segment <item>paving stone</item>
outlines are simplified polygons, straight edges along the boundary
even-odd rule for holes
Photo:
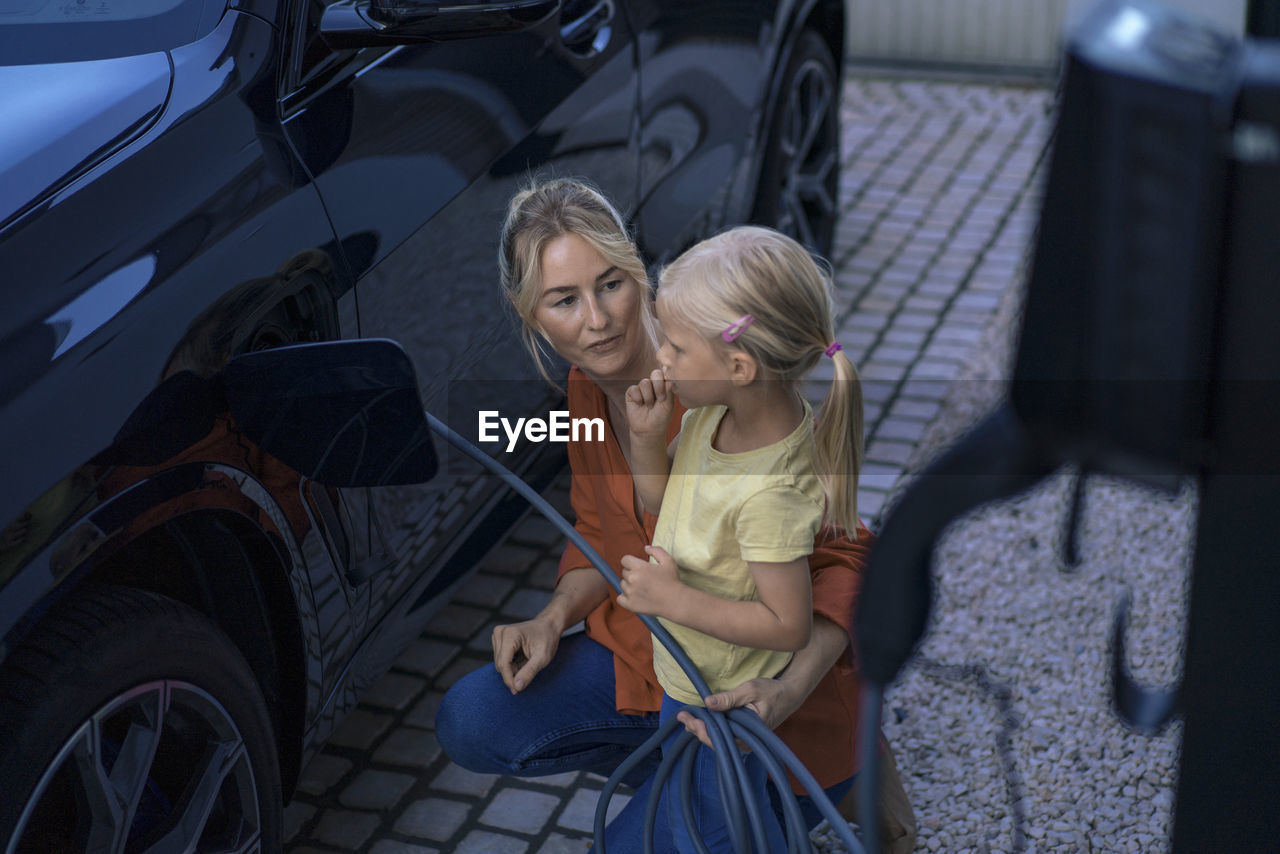
[[[401,727],[392,731],[373,755],[374,761],[386,764],[402,766],[424,770],[428,767],[441,755],[442,751],[434,732],[410,727]]]
[[[581,854],[591,848],[592,842],[591,838],[570,838],[557,833],[552,833],[537,851],[537,854]]]
[[[557,820],[557,824],[562,827],[587,833],[591,833],[594,827],[594,818],[600,794],[598,790],[582,788],[575,791],[568,804]],[[611,821],[626,805],[630,799],[630,795],[615,794],[610,801],[607,813],[607,821]]]
[[[475,830],[470,832],[454,850],[454,854],[522,854],[529,850],[529,843],[511,836],[480,830]]]
[[[923,358],[912,366],[908,375],[911,380],[942,380],[947,381],[955,379],[963,370],[962,364],[952,360],[943,360],[928,358]]]
[[[486,608],[497,608],[516,585],[514,578],[495,575],[490,573],[476,573],[460,586],[455,595],[457,601]]]
[[[859,480],[860,487],[889,491],[902,472],[902,467],[897,465],[877,463],[865,463],[860,471]]]
[[[579,779],[579,772],[575,771],[571,771],[558,774],[531,778],[527,778],[527,782],[559,788],[563,788],[574,784]]]
[[[450,604],[442,609],[431,620],[427,629],[431,634],[439,635],[458,640],[467,640],[482,626],[489,616],[490,611],[457,604]]]
[[[363,845],[381,823],[381,819],[378,815],[347,810],[327,809],[312,834],[313,841],[348,850],[355,849]]]
[[[515,788],[509,788],[498,792],[493,798],[480,817],[481,823],[495,827],[532,835],[540,832],[560,802],[560,798],[551,794]]]
[[[923,311],[904,310],[894,318],[893,325],[899,328],[916,329],[924,329],[933,328],[939,322],[935,313]]]
[[[420,639],[415,641],[397,661],[395,667],[431,677],[437,676],[458,652],[458,646],[454,643],[428,639]]]
[[[953,305],[963,308],[975,309],[987,312],[993,312],[998,307],[1000,300],[1000,295],[981,293],[963,293],[956,297]]]
[[[351,712],[329,739],[329,744],[366,750],[390,727],[392,720],[390,715],[358,708]]]
[[[982,338],[983,330],[982,325],[962,325],[949,323],[940,326],[934,334],[934,340],[941,342],[953,342],[965,344],[975,344]]]
[[[443,692],[430,692],[406,715],[403,722],[410,726],[426,728],[434,730],[435,724],[435,717],[443,698]]]
[[[917,442],[924,434],[928,426],[919,420],[890,417],[881,421],[877,428],[876,435],[876,440],[895,440],[913,443]]]
[[[908,462],[915,449],[915,443],[881,440],[876,440],[869,445],[865,454],[865,458],[868,462],[904,465]]]
[[[298,782],[298,789],[304,793],[318,796],[324,794],[344,775],[354,766],[351,760],[322,752],[314,757],[304,770]]]
[[[467,644],[468,651],[489,656],[492,652],[492,637],[493,629],[498,625],[513,622],[508,618],[491,620],[483,626]]]
[[[887,317],[887,310],[881,311],[856,312],[846,319],[843,328],[880,330],[884,327]]]
[[[473,773],[451,762],[432,780],[431,788],[439,791],[479,798],[487,795],[498,779],[498,775]]]
[[[942,405],[936,401],[920,401],[906,397],[893,400],[893,405],[887,413],[893,416],[914,421],[932,421],[942,409]]]
[[[340,794],[339,801],[342,805],[353,809],[376,810],[384,810],[395,806],[416,781],[415,777],[409,775],[377,770],[363,770]]]
[[[437,689],[446,690],[453,685],[456,681],[474,670],[491,662],[491,657],[486,655],[482,658],[475,657],[468,655],[457,659],[441,674],[434,680],[433,684]]]
[[[525,576],[525,583],[529,586],[549,591],[554,589],[558,574],[559,560],[559,554],[563,549],[563,545],[555,549],[556,557],[540,560],[533,570]]]
[[[890,344],[882,344],[871,352],[870,357],[872,361],[892,365],[909,365],[920,356],[920,350],[912,347],[895,346]]]
[[[361,703],[393,710],[402,710],[410,705],[426,687],[426,683],[422,678],[389,672],[370,688],[361,699]]]
[[[943,296],[918,293],[905,300],[903,308],[908,310],[915,311],[919,311],[936,312],[941,310],[947,305],[947,299]]]
[[[890,400],[897,393],[898,385],[898,378],[894,377],[886,380],[878,380],[873,377],[867,377],[860,367],[864,405],[868,403],[884,403]]]
[[[903,382],[898,393],[905,398],[922,399],[932,401],[941,401],[945,399],[950,387],[948,382],[938,380],[917,378]],[[888,436],[885,438],[908,438],[902,437]]]
[[[368,854],[439,854],[439,849],[390,839],[383,839],[376,841]]]
[[[299,800],[295,800],[285,808],[283,816],[283,837],[286,841],[291,839],[298,834],[302,827],[314,817],[318,810],[316,806]]]
[[[924,349],[923,356],[928,359],[949,360],[962,364],[967,364],[969,358],[973,352],[973,347],[969,344],[940,341],[933,341]]]
[[[551,592],[543,590],[519,589],[502,605],[501,614],[524,620],[534,617],[544,608],[551,597]]]
[[[903,375],[903,364],[892,364],[871,360],[857,368],[864,383],[868,381],[879,381],[897,383]]]
[[[442,842],[449,840],[463,824],[470,809],[468,805],[458,801],[433,797],[412,802],[396,821],[394,827],[395,833]]]
[[[881,513],[888,493],[876,490],[860,490],[858,494],[858,514],[864,520],[875,520]]]
[[[542,547],[551,546],[558,542],[562,535],[558,529],[541,515],[531,511],[516,527],[511,534],[513,540]]]
[[[540,550],[527,547],[510,542],[506,542],[493,549],[483,560],[480,565],[481,571],[503,575],[518,575],[528,568],[539,556]]]

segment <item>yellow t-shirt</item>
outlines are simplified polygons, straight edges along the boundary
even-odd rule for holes
[[[813,413],[806,402],[802,421],[790,435],[775,443],[743,453],[727,454],[712,448],[712,440],[727,409],[722,406],[699,407],[685,412],[679,441],[652,542],[670,553],[679,567],[681,580],[690,586],[728,600],[759,599],[747,561],[784,562],[811,554],[826,502],[814,465]],[[789,662],[792,653],[737,646],[662,619],[661,624],[670,632],[698,668],[713,692],[728,690],[751,678],[775,676]],[[701,699],[672,656],[654,639],[654,668],[665,693],[681,703],[702,705]]]

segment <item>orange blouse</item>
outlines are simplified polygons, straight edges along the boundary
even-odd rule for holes
[[[643,524],[636,518],[632,475],[612,431],[605,429],[605,442],[570,442],[567,448],[572,471],[571,494],[577,529],[616,571],[624,554],[641,555],[653,536],[657,518],[644,511]],[[803,703],[776,731],[824,788],[847,779],[858,771],[855,744],[859,681],[848,650]],[[587,635],[614,652],[617,710],[629,715],[659,710],[663,693],[653,670],[650,632],[636,614],[618,605],[612,590],[608,598],[589,614],[585,622]],[[872,540],[871,532],[861,527],[857,541],[820,530],[810,562],[814,612],[847,629],[853,649],[852,626],[862,572]],[[568,402],[570,418],[600,418],[610,423],[605,393],[575,366],[569,373]],[[559,574],[591,565],[581,551],[569,542],[560,561]],[[678,433],[684,408],[677,403],[668,431],[668,441]]]

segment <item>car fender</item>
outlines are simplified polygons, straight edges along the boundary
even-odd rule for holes
[[[0,593],[0,666],[33,625],[65,596],[87,580],[113,556],[166,523],[185,514],[212,511],[230,512],[247,520],[273,544],[294,602],[299,634],[296,640],[307,663],[304,719],[314,720],[321,700],[322,647],[316,607],[308,574],[308,561],[329,561],[328,553],[318,532],[311,526],[299,539],[294,523],[266,485],[245,470],[222,462],[188,462],[163,468],[128,485],[104,501],[72,515],[57,526],[62,531],[8,577]],[[110,472],[95,484],[100,488],[111,480]]]

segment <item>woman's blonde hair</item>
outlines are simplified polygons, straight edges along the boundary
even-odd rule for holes
[[[767,380],[796,384],[812,368],[834,342],[831,274],[800,243],[772,229],[742,225],[696,244],[661,271],[658,298],[665,308],[718,347],[742,350],[754,359]],[[834,377],[820,409],[815,434],[818,472],[827,498],[826,521],[853,537],[858,532],[857,483],[863,455],[863,405],[861,385],[855,366],[843,352],[834,351]],[[721,335],[748,313],[753,319],[730,344]]]
[[[549,374],[544,346],[551,343],[534,316],[541,292],[541,257],[546,246],[561,236],[574,234],[586,240],[610,264],[627,276],[639,293],[641,325],[655,349],[658,341],[651,300],[651,289],[647,271],[619,213],[600,191],[578,179],[556,178],[532,183],[512,197],[501,233],[498,260],[503,291],[521,321],[522,339],[541,375],[554,386],[559,387]]]

